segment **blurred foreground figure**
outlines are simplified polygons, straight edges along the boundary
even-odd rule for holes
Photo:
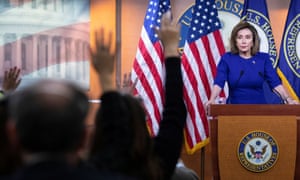
[[[3,97],[1,98],[0,99],[0,178],[1,180],[6,179],[21,165],[20,154],[18,150],[18,147],[14,146],[17,144],[12,144],[9,139],[11,139],[10,138],[7,133],[8,121],[8,99],[7,97]]]
[[[21,180],[42,180],[73,179],[91,179],[98,177],[90,169],[79,166],[80,159],[79,152],[84,145],[86,136],[85,121],[89,106],[87,97],[81,89],[73,84],[64,81],[48,80],[43,80],[24,89],[17,92],[9,97],[10,99],[9,105],[11,116],[11,122],[15,124],[10,131],[12,137],[16,137],[15,141],[19,143],[22,154],[22,158],[24,166],[11,178]]]

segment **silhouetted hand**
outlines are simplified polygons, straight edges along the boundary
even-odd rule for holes
[[[4,78],[2,86],[2,90],[6,93],[13,91],[18,87],[21,81],[20,74],[20,68],[14,67],[7,70],[6,70],[4,74]]]
[[[164,51],[165,57],[176,56],[180,55],[179,54],[178,49],[178,44],[180,36],[180,26],[178,23],[177,25],[175,21],[172,21],[171,16],[171,12],[169,11],[163,15],[161,21],[161,27],[155,29],[159,39],[160,39],[162,44],[164,48]]]
[[[121,87],[120,91],[124,93],[132,94],[133,96],[133,93],[135,86],[137,82],[137,78],[132,84],[131,77],[131,73],[125,73],[123,76],[122,86]]]
[[[90,52],[91,62],[94,68],[97,72],[99,76],[100,83],[103,91],[114,89],[113,76],[115,61],[115,54],[110,52],[110,48],[112,44],[112,33],[110,32],[108,38],[109,36],[107,43],[104,42],[104,30],[105,29],[101,28],[95,32],[95,48],[94,50],[90,49]]]

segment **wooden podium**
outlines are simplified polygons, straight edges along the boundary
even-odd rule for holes
[[[210,133],[211,141],[212,169],[213,179],[296,179],[300,179],[300,112],[300,105],[224,105],[216,104],[210,106],[208,114],[211,118],[210,125],[211,135]],[[238,157],[238,144],[246,133],[257,130],[260,130],[264,132],[271,132],[277,141],[279,151],[277,160],[274,166],[264,172],[252,172],[243,167]]]

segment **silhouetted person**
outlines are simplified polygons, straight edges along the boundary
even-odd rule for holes
[[[3,81],[1,86],[0,99],[0,179],[2,179],[6,178],[12,174],[21,164],[20,154],[16,143],[11,143],[10,138],[7,132],[9,124],[8,119],[9,118],[8,114],[8,105],[9,97],[5,97],[12,92],[16,91],[15,90],[19,85],[21,81],[20,76],[20,69],[16,67],[14,67],[4,72],[4,76]]]
[[[101,99],[101,106],[96,116],[95,123],[95,135],[92,143],[90,159],[93,164],[101,171],[105,171],[118,173],[135,178],[144,180],[169,179],[171,178],[181,151],[183,140],[183,129],[186,117],[186,109],[182,98],[183,94],[183,85],[180,67],[181,63],[177,48],[179,37],[179,29],[174,22],[171,22],[170,14],[165,14],[162,19],[161,28],[157,31],[158,35],[162,42],[164,49],[166,71],[165,96],[165,102],[163,114],[158,135],[152,140],[147,129],[145,112],[140,101],[131,95],[121,93],[115,90],[113,78],[115,55],[110,53],[110,39],[106,45],[103,40],[104,35],[102,31],[96,32],[96,51],[91,51],[92,62],[96,70],[99,74],[100,82],[103,92]]]
[[[8,101],[8,97],[4,97],[0,99],[0,180],[5,179],[9,177],[21,164],[20,153],[16,144],[12,144],[10,140],[10,138],[7,132],[8,130]]]

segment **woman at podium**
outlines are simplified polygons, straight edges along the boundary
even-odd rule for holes
[[[280,98],[285,104],[295,104],[298,102],[291,98],[283,86],[280,79],[272,65],[269,54],[261,52],[259,52],[259,37],[257,31],[254,26],[247,22],[241,21],[232,30],[230,41],[230,52],[225,53],[222,57],[217,67],[217,74],[214,80],[214,84],[210,98],[206,105],[215,103],[216,99],[227,82],[229,91],[229,96],[226,101],[227,104],[267,104],[263,88],[263,83],[266,81],[268,85]]]

